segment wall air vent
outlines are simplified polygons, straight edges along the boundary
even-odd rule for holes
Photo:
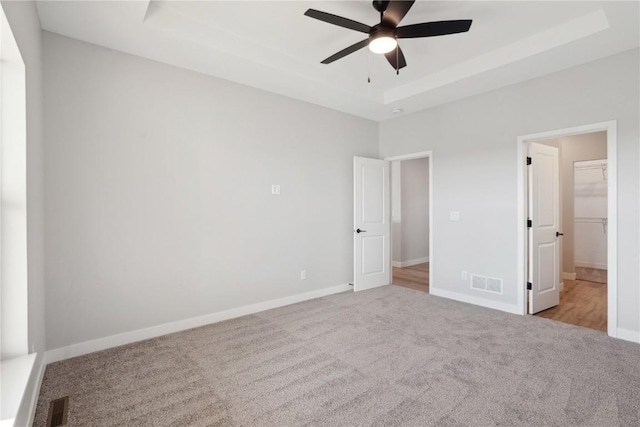
[[[473,274],[471,276],[471,289],[478,290],[498,294],[503,294],[503,280],[499,278],[495,278]]]
[[[487,283],[486,282],[486,278],[483,276],[473,275],[472,273],[471,278],[471,285],[472,289],[481,290],[486,290]]]

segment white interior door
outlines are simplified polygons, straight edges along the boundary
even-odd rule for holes
[[[354,157],[354,290],[359,291],[390,284],[391,280],[390,267],[390,199],[389,186],[390,182],[389,161],[358,157]]]
[[[529,169],[529,216],[531,223],[529,230],[529,281],[531,285],[529,292],[529,313],[533,314],[542,311],[559,304],[559,261],[560,257],[559,248],[559,223],[560,219],[559,196],[559,171],[558,148],[531,142],[530,149],[531,165]]]

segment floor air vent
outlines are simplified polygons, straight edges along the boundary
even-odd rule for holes
[[[503,283],[502,279],[472,274],[471,277],[471,287],[472,289],[484,291],[498,294],[502,294],[503,290]]]
[[[67,416],[69,401],[69,396],[65,396],[65,397],[51,401],[48,414],[47,427],[52,427],[63,426],[67,424]]]

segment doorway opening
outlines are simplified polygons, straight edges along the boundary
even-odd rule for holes
[[[524,314],[530,314],[606,332],[615,337],[617,292],[616,269],[616,180],[616,141],[615,122],[598,124],[528,136],[519,138],[519,150],[522,155],[522,182],[518,194],[523,196],[519,204],[519,210],[525,217],[519,235],[522,240],[519,274],[525,284],[518,296]]]
[[[392,284],[429,293],[432,254],[431,249],[431,176],[431,158],[430,153],[417,153],[412,155],[386,159],[390,160],[391,178],[391,246]]]

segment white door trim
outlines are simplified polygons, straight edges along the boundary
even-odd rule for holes
[[[617,337],[618,320],[617,315],[617,193],[617,120],[609,121],[521,136],[517,137],[517,202],[518,206],[517,237],[517,282],[518,286],[517,297],[518,310],[521,314],[526,315],[526,306],[525,302],[526,290],[527,233],[526,224],[527,217],[526,184],[526,143],[545,139],[562,137],[601,131],[607,131],[608,185],[608,256],[607,299],[608,311],[607,316],[608,336]]]
[[[433,225],[433,151],[424,151],[404,155],[385,157],[384,160],[391,161],[396,161],[409,160],[421,158],[428,158],[429,170],[429,294],[434,285],[433,278],[434,264],[433,241],[434,228]],[[393,247],[393,241],[391,241],[391,247]],[[390,271],[393,271],[390,264]],[[389,212],[389,217],[391,217],[391,212]]]

